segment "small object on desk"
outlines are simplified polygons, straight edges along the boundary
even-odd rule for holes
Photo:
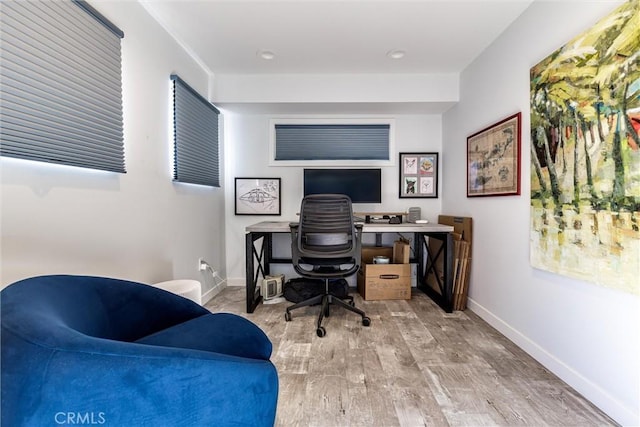
[[[415,223],[420,224],[427,224],[429,221],[425,219],[418,219],[420,220],[416,220]]]
[[[421,208],[419,207],[411,207],[408,209],[407,216],[407,222],[412,223],[414,223],[421,218]]]
[[[389,257],[385,256],[374,256],[373,259],[373,263],[376,264],[389,264]]]
[[[381,217],[367,217],[368,219],[369,220],[364,223],[373,224],[401,224],[402,220],[401,216],[391,216],[385,215]]]

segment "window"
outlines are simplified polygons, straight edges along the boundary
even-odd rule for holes
[[[276,165],[280,162],[298,165],[308,165],[321,163],[330,164],[342,163],[351,165],[356,164],[387,164],[392,161],[390,156],[392,123],[388,120],[384,123],[379,120],[349,120],[326,122],[304,119],[299,120],[273,121],[273,158]]]
[[[85,2],[77,1],[38,2],[34,1],[3,1],[0,22],[0,34],[2,42],[2,67],[0,73],[0,89],[2,122],[0,128],[0,155],[10,157],[125,173],[122,122],[121,41],[123,33]]]
[[[179,182],[219,187],[219,155],[218,124],[219,112],[216,108],[176,75],[170,75],[173,83],[174,140],[174,180]]]

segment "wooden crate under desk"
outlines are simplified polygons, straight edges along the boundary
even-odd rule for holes
[[[357,281],[358,291],[365,300],[381,300],[404,299],[411,299],[411,264],[363,264],[358,273],[358,277]]]

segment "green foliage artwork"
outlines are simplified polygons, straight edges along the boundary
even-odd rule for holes
[[[534,267],[633,293],[640,294],[640,44],[640,0],[631,0],[623,4],[584,33],[578,36],[533,67],[530,72],[531,84],[531,262]]]

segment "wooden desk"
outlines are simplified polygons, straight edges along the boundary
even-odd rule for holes
[[[417,288],[426,293],[446,312],[453,312],[453,226],[438,224],[422,224],[406,223],[396,224],[364,223],[363,228],[363,233],[414,233],[414,245],[415,257],[410,261],[417,264]],[[291,259],[273,257],[272,237],[273,233],[290,233],[289,221],[263,221],[246,227],[245,245],[246,269],[246,304],[247,313],[252,313],[262,300],[258,285],[265,276],[270,274],[270,265],[276,263],[291,264]],[[434,238],[443,242],[437,253],[429,253],[428,238]],[[439,288],[439,293],[427,284],[427,275],[433,271]],[[435,273],[435,261],[441,257],[444,265],[442,277]]]

